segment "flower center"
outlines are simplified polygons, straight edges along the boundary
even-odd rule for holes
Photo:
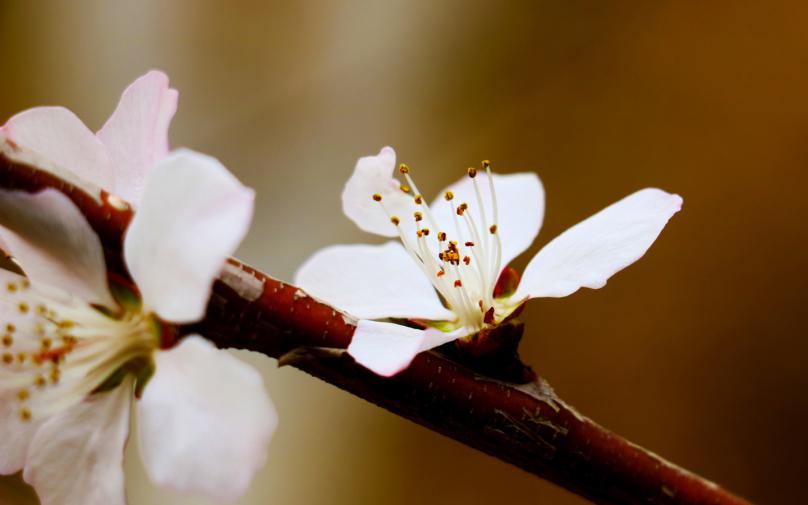
[[[418,189],[406,164],[400,164],[399,171],[408,183],[401,186],[401,190],[412,197],[415,232],[411,233],[403,229],[400,217],[390,213],[385,206],[380,194],[373,194],[373,200],[379,203],[397,229],[402,243],[405,248],[443,298],[448,307],[458,316],[458,324],[473,330],[479,330],[486,324],[493,323],[494,301],[494,288],[501,264],[502,246],[498,231],[498,212],[495,189],[489,161],[483,161],[491,201],[486,206],[477,176],[477,169],[469,168],[466,172],[473,186],[477,205],[477,216],[465,201],[455,206],[455,195],[449,190],[443,196],[452,217],[452,225],[442,230]],[[432,234],[429,228],[424,226],[424,218],[437,233]]]
[[[72,300],[65,300],[31,289],[28,281],[24,279],[18,282],[8,282],[5,287],[8,295],[0,301],[0,307],[6,316],[7,322],[0,321],[0,396],[15,395],[19,405],[19,417],[24,421],[46,417],[73,405],[106,384],[126,365],[139,359],[148,358],[160,343],[160,325],[156,318],[137,309],[126,308],[120,315],[110,315],[89,305]]]

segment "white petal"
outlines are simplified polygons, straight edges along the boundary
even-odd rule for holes
[[[151,71],[136,80],[124,91],[116,109],[97,135],[106,147],[115,171],[115,186],[108,189],[136,205],[140,200],[147,173],[154,163],[168,152],[168,127],[176,110],[178,94],[176,90],[169,88],[167,75],[158,71]]]
[[[382,245],[334,245],[318,251],[303,264],[296,274],[295,283],[313,296],[323,300],[359,318],[373,319],[392,317],[434,320],[450,320],[454,318],[454,314],[443,306],[429,281],[400,243],[392,241]]]
[[[41,423],[32,421],[23,421],[20,416],[22,404],[13,391],[0,392],[0,440],[2,440],[2,449],[0,453],[0,476],[15,473],[23,468],[28,448],[33,437]]]
[[[3,143],[2,151],[13,159],[46,170],[86,191],[89,195],[99,198],[97,188],[110,188],[114,181],[110,161],[103,145],[87,127],[70,111],[62,107],[37,107],[20,113],[12,117],[2,128]]]
[[[35,194],[16,191],[0,190],[0,234],[12,254],[19,262],[34,284],[56,287],[84,301],[111,307],[115,305],[108,288],[103,251],[100,240],[76,206],[62,193],[52,188]]]
[[[502,244],[501,268],[505,267],[515,258],[530,246],[540,230],[544,214],[544,189],[537,175],[533,173],[517,173],[508,175],[492,174],[498,210],[497,230]],[[489,226],[484,226],[472,179],[466,176],[443,190],[430,207],[439,224],[450,236],[457,235],[452,208],[443,195],[450,190],[455,196],[451,202],[455,207],[464,202],[468,204],[470,213],[479,228],[487,229],[493,222],[493,205],[487,173],[479,172],[476,178],[486,212],[486,222]],[[470,237],[468,229],[462,220],[459,222],[463,239],[457,241],[474,240]]]
[[[131,381],[127,380],[112,391],[95,395],[63,412],[48,419],[36,433],[30,447],[23,478],[34,487],[43,505],[124,505],[123,451],[128,436],[129,412],[132,396]]]
[[[417,210],[412,198],[401,191],[399,181],[393,176],[396,165],[396,154],[392,147],[385,147],[375,156],[367,156],[358,160],[353,173],[347,182],[342,193],[342,204],[345,215],[355,222],[359,228],[365,231],[387,237],[396,237],[398,233],[387,212],[401,219],[401,224],[407,231],[415,225],[411,224],[413,212]],[[382,196],[381,204],[373,200],[374,193]]]
[[[358,324],[347,352],[360,364],[379,375],[387,377],[394,375],[407,368],[416,355],[423,352],[466,335],[470,332],[464,328],[451,332],[443,332],[435,329],[419,330],[396,324],[366,320],[360,320]]]
[[[561,297],[569,295],[582,287],[597,289],[605,285],[609,277],[642,257],[660,233],[670,218],[681,208],[682,200],[678,195],[670,194],[658,189],[648,188],[630,195],[567,230],[545,246],[529,263],[513,299],[528,297]]]
[[[254,191],[245,187],[214,158],[186,150],[178,150],[159,161],[149,175],[141,203],[126,234],[124,247],[127,266],[141,292],[145,305],[168,321],[180,323],[196,321],[203,316],[213,282],[223,265],[226,258],[232,254],[248,230],[253,211]]]
[[[174,349],[156,354],[156,372],[146,388],[138,406],[138,419],[142,457],[148,474],[155,483],[185,493],[201,494],[222,502],[233,502],[244,494],[255,472],[265,463],[267,447],[277,424],[277,416],[264,388],[260,374],[251,367],[198,336],[188,336]]]

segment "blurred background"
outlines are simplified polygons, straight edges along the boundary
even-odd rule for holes
[[[808,7],[804,2],[392,1],[219,1],[52,1],[0,2],[0,117],[37,105],[58,103],[72,109],[94,130],[101,126],[127,84],[152,67],[167,71],[181,98],[171,132],[173,146],[188,146],[216,156],[259,195],[253,230],[239,252],[240,259],[287,280],[307,256],[328,243],[374,242],[340,214],[339,193],[357,158],[390,143],[413,169],[424,194],[432,194],[486,157],[499,171],[538,171],[548,192],[545,225],[535,246],[515,264],[521,268],[537,248],[571,225],[636,189],[654,185],[684,196],[685,205],[646,256],[599,291],[584,290],[566,299],[538,300],[523,314],[529,328],[522,355],[583,413],[632,440],[759,503],[808,503],[808,463],[805,293],[808,197]],[[242,504],[467,504],[508,503],[580,504],[584,501],[552,485],[377,408],[291,368],[277,369],[274,361],[245,353],[239,354],[261,368],[282,419],[265,466]],[[150,485],[133,443],[125,461],[130,504],[206,504]],[[34,504],[33,494],[14,477],[0,479],[0,504]]]

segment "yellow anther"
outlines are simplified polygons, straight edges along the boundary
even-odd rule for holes
[[[34,327],[34,333],[39,336],[44,336],[46,332],[45,329],[44,325],[40,324],[36,324]]]
[[[431,231],[427,228],[424,228],[421,230],[424,236],[428,236],[430,232]]]
[[[487,170],[490,166],[491,164],[489,160],[483,160],[481,163],[482,167]]]
[[[445,200],[447,201],[451,201],[454,197],[453,193],[451,191],[447,191],[444,195]]]
[[[75,326],[75,322],[74,322],[70,320],[63,320],[58,323],[58,327],[61,329],[67,329],[72,328]]]
[[[438,235],[438,240],[442,242],[446,240],[447,236],[445,232],[439,232]]]
[[[473,167],[469,167],[467,170],[468,176],[471,178],[475,178],[477,174],[477,169]]]
[[[465,241],[465,246],[468,247],[473,247],[475,245],[474,242],[468,241],[466,243]]]
[[[457,207],[456,211],[457,215],[462,216],[467,209],[468,207],[467,203],[463,202],[465,203],[463,203]]]
[[[378,202],[382,201],[382,197],[380,194],[376,193],[372,195],[372,199],[377,202]]]
[[[28,313],[29,309],[29,305],[25,302],[20,302],[17,307],[20,313],[24,314]]]
[[[496,234],[497,232],[497,226],[498,225],[494,224],[490,226],[489,230],[491,234]]]
[[[416,195],[414,198],[415,203],[419,205],[423,203],[423,197],[420,195]]]
[[[469,265],[471,260],[469,256],[465,256],[463,259],[463,262],[467,265]]]
[[[460,279],[454,281],[454,287],[458,288],[462,287],[462,283]]]
[[[36,378],[34,383],[38,388],[42,388],[46,386],[47,382],[44,376],[40,374]]]
[[[7,324],[6,325],[6,332],[10,334],[15,332],[16,328],[14,324],[9,323]]]
[[[60,378],[60,371],[57,367],[51,371],[50,376],[50,380],[52,384],[56,384],[59,382]]]
[[[16,283],[12,282],[8,282],[6,286],[8,292],[12,293],[17,291],[18,289],[18,287]]]
[[[18,390],[17,397],[20,401],[24,401],[28,399],[30,395],[29,396],[29,391],[26,389]]]
[[[27,354],[24,352],[19,352],[17,355],[17,359],[19,363],[23,363],[25,362],[27,358]]]
[[[410,167],[409,169],[408,165],[402,163],[402,164],[399,165],[399,169],[400,173],[404,174],[408,174],[410,171]]]
[[[45,316],[46,315],[48,311],[46,306],[42,304],[38,304],[35,309],[37,314],[41,316]]]
[[[7,334],[2,337],[2,345],[5,347],[9,347],[14,344],[13,343],[13,337]]]
[[[52,346],[52,340],[49,338],[43,338],[41,342],[41,346],[43,350],[49,350]]]
[[[4,364],[12,364],[14,360],[14,355],[8,352],[4,352],[2,356],[2,360]]]
[[[32,416],[30,409],[26,408],[24,408],[20,410],[20,416],[21,420],[26,421],[26,422],[31,420]]]
[[[445,275],[445,271],[443,270],[441,270],[436,273],[437,277],[443,277]]]
[[[423,216],[421,212],[416,212],[415,211],[414,216],[416,222],[420,222],[423,218]]]
[[[410,191],[410,187],[406,185],[401,185],[400,188],[401,191],[405,193],[409,193]]]
[[[397,226],[399,225],[400,221],[400,219],[396,216],[392,216],[390,219],[391,223]]]

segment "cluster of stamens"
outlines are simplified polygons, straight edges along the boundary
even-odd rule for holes
[[[468,168],[467,173],[474,187],[479,216],[474,216],[467,201],[454,206],[455,195],[449,190],[442,197],[450,208],[455,230],[441,229],[410,175],[410,168],[404,164],[399,165],[399,171],[407,182],[400,186],[401,191],[411,196],[417,210],[412,213],[416,228],[414,238],[401,227],[401,219],[387,210],[380,194],[372,195],[373,200],[379,203],[397,229],[404,247],[424,272],[450,308],[458,315],[459,323],[466,327],[480,329],[488,318],[486,314],[493,308],[493,292],[501,261],[501,244],[498,232],[498,213],[495,190],[489,162],[484,160],[481,164],[487,175],[491,212],[489,216],[476,176],[478,172],[476,168]],[[438,232],[430,238],[430,230],[422,225],[425,220]],[[450,235],[458,239],[450,241]]]
[[[155,345],[153,324],[147,316],[137,312],[125,314],[121,317],[112,317],[86,304],[50,299],[31,289],[28,279],[5,282],[5,294],[0,301],[9,317],[9,322],[0,322],[0,395],[17,397],[19,418],[24,421],[56,412],[64,405],[90,394],[119,368],[133,358],[151,352]]]

